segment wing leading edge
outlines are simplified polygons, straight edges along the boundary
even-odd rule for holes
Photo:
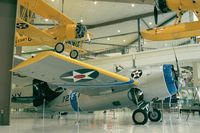
[[[39,54],[33,58],[31,58],[20,64],[11,70],[14,71],[12,72],[18,73],[50,83],[55,84],[59,86],[70,88],[89,89],[103,88],[107,88],[119,86],[137,86],[138,82],[121,75],[99,68],[83,62],[76,60],[70,58],[60,54],[53,52],[51,52],[47,51],[49,52],[44,52]]]

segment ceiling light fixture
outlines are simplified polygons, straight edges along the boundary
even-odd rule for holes
[[[111,38],[107,38],[108,42],[110,39]]]
[[[149,25],[152,25],[152,22],[149,22]]]
[[[95,6],[97,3],[97,1],[94,1]]]
[[[119,33],[122,31],[118,30],[116,31]]]
[[[39,49],[39,51],[44,49],[40,48],[37,48],[38,51]]]
[[[51,0],[53,2],[56,0]]]
[[[126,40],[123,40],[123,42],[126,42]]]
[[[83,19],[81,19],[80,22],[83,23]]]
[[[135,4],[131,4],[131,7],[135,7]]]
[[[48,22],[48,19],[45,19],[46,22]]]

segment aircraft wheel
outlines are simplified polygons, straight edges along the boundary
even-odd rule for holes
[[[161,117],[161,112],[157,109],[153,109],[153,111],[148,112],[148,117],[152,122],[156,122],[160,121]]]
[[[55,49],[54,50],[58,53],[62,53],[63,52],[65,48],[64,44],[59,42],[59,44],[58,42],[55,46]]]
[[[141,109],[138,109],[134,111],[132,117],[132,119],[135,124],[142,125],[146,124],[148,120],[148,117],[147,112]]]
[[[74,59],[76,59],[77,58],[79,54],[77,50],[72,50],[70,53],[70,57]]]

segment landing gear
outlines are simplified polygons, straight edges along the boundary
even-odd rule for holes
[[[133,120],[135,124],[142,125],[146,124],[148,120],[148,116],[146,111],[141,109],[138,109],[134,111],[132,117]]]
[[[54,50],[58,53],[62,53],[64,51],[65,47],[63,43],[60,42],[56,44]],[[77,58],[79,54],[77,50],[71,50],[70,53],[70,57],[74,59],[76,59]]]
[[[54,50],[58,53],[62,53],[64,51],[65,47],[63,43],[60,42],[56,44]]]
[[[153,109],[153,110],[148,112],[148,116],[151,121],[153,122],[157,122],[161,120],[161,112],[157,109]]]
[[[70,57],[74,59],[76,59],[77,58],[79,54],[77,50],[72,50],[70,53]]]
[[[152,107],[152,103],[158,100],[158,98],[154,98],[151,102],[147,102],[144,100],[144,96],[142,91],[141,90],[136,88],[132,88],[132,90],[131,88],[128,94],[128,98],[136,105],[137,105],[138,109],[134,111],[132,115],[132,119],[135,124],[142,125],[146,124],[148,120],[149,117],[150,121],[155,122],[156,122],[160,121],[162,117],[161,112],[157,109]]]

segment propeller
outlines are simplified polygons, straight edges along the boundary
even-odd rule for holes
[[[180,90],[181,87],[184,86],[183,83],[184,82],[181,74],[179,63],[176,53],[174,48],[173,46],[174,56],[175,56],[176,68],[175,74],[176,80],[176,84],[179,90]]]
[[[174,47],[173,49],[175,58],[176,66],[176,76],[179,77],[180,77],[180,72],[179,61],[178,61],[176,53]]]
[[[156,5],[155,3],[154,10],[154,17],[155,23],[157,26],[158,22],[158,10]]]
[[[180,77],[180,70],[179,63],[175,52],[175,58],[177,70],[177,76]]]

